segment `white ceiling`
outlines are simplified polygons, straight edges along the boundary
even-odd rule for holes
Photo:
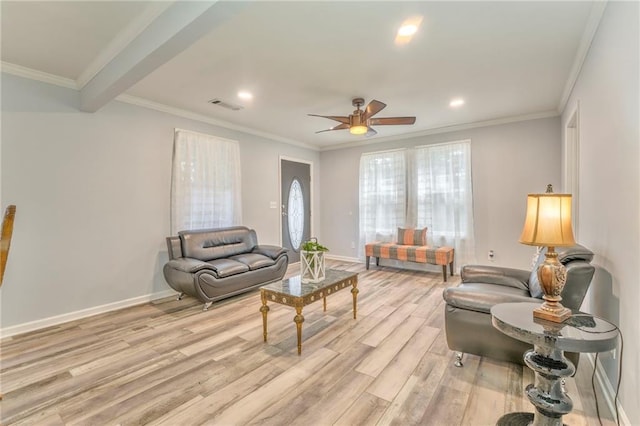
[[[501,2],[301,1],[219,2],[205,22],[201,11],[184,13],[171,2],[1,1],[2,51],[3,70],[9,72],[30,71],[51,74],[71,81],[97,108],[120,94],[122,99],[185,112],[215,123],[321,149],[375,140],[352,135],[345,130],[315,134],[338,123],[306,114],[347,115],[352,112],[351,98],[377,99],[389,105],[375,117],[416,115],[414,126],[378,126],[376,139],[432,132],[445,127],[517,117],[554,115],[562,107],[597,23],[598,2],[564,1]],[[424,17],[419,31],[410,44],[403,46],[394,45],[395,32],[404,19],[417,15]],[[233,112],[207,103],[215,97],[245,108]],[[238,100],[236,93],[241,89],[253,91],[255,98],[251,101]],[[457,110],[448,106],[450,99],[462,96],[467,103]],[[198,2],[200,10],[216,2]]]

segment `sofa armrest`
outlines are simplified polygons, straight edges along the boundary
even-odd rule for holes
[[[461,281],[464,283],[469,282],[486,283],[506,286],[525,290],[529,290],[528,282],[531,272],[525,270],[510,268],[482,265],[464,265],[461,269]]]
[[[170,260],[177,259],[183,257],[180,237],[167,237],[166,240],[168,251],[168,256]]]
[[[469,284],[463,284],[457,287],[450,287],[443,290],[443,297],[447,304],[457,308],[486,313],[490,313],[491,308],[496,305],[502,303],[516,303],[531,302],[540,304],[542,300],[530,297],[528,292],[518,289],[507,289],[503,286],[483,283],[473,283]]]
[[[263,255],[275,260],[283,254],[286,254],[288,250],[282,247],[271,245],[258,245],[253,248],[252,253],[262,254]]]
[[[209,270],[216,271],[216,268],[210,264],[197,259],[191,258],[179,258],[181,259],[170,260],[167,264],[167,266],[180,271],[190,273],[195,273],[202,270]]]

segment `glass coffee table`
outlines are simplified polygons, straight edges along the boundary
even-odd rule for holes
[[[294,319],[297,331],[297,345],[298,355],[301,354],[302,344],[302,324],[304,320],[302,313],[302,307],[323,299],[324,311],[326,311],[326,297],[345,288],[351,287],[351,292],[353,296],[353,316],[355,320],[357,315],[358,273],[340,270],[326,269],[325,274],[325,279],[316,283],[302,283],[300,275],[269,284],[260,288],[262,305],[260,309],[262,313],[264,342],[267,342],[267,315],[269,311],[268,302],[273,302],[293,307],[297,310]]]

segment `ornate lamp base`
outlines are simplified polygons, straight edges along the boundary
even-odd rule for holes
[[[566,279],[566,268],[558,260],[558,256],[553,246],[549,246],[545,255],[545,260],[538,270],[538,278],[544,294],[543,299],[546,301],[539,307],[533,310],[533,317],[559,323],[563,322],[571,316],[571,311],[560,303],[562,299],[561,294],[565,285]]]
[[[560,323],[570,318],[572,313],[571,310],[565,307],[558,303],[559,306],[546,306],[549,305],[545,302],[539,307],[533,310],[533,314],[534,318],[544,319],[545,320]]]

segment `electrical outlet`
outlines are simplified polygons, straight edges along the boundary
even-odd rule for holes
[[[489,250],[488,253],[488,260],[490,261],[494,261],[495,259],[495,254],[493,250]]]

